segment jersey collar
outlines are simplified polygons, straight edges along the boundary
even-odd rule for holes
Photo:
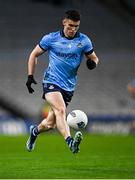
[[[80,37],[80,33],[78,32],[77,31],[74,37],[66,37],[63,31],[63,30],[64,29],[60,30],[60,35],[63,37],[68,38],[66,39],[71,40],[75,38]]]

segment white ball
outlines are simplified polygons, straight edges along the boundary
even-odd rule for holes
[[[88,123],[88,117],[87,116],[83,111],[79,110],[74,110],[68,114],[67,119],[67,124],[74,129],[76,129],[76,130],[85,128]]]

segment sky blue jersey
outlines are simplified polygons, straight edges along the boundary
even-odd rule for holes
[[[39,44],[40,48],[41,48],[45,51],[48,51],[49,59],[49,64],[47,69],[45,69],[43,81],[43,83],[52,83],[57,85],[61,88],[67,91],[74,91],[77,79],[77,71],[83,58],[84,53],[85,54],[90,54],[93,52],[93,48],[91,40],[85,35],[81,33],[77,32],[74,38],[69,38],[65,37],[63,31],[59,31],[57,32],[53,32],[44,36],[41,40]]]

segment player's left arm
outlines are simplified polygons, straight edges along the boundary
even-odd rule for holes
[[[92,69],[96,68],[97,64],[98,66],[99,60],[95,52],[94,51],[90,54],[85,55],[87,60],[86,59],[86,64],[88,68],[88,69],[92,70]]]

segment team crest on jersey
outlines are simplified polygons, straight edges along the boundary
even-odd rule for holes
[[[83,47],[83,45],[80,41],[80,43],[78,43],[77,47],[79,48]]]

